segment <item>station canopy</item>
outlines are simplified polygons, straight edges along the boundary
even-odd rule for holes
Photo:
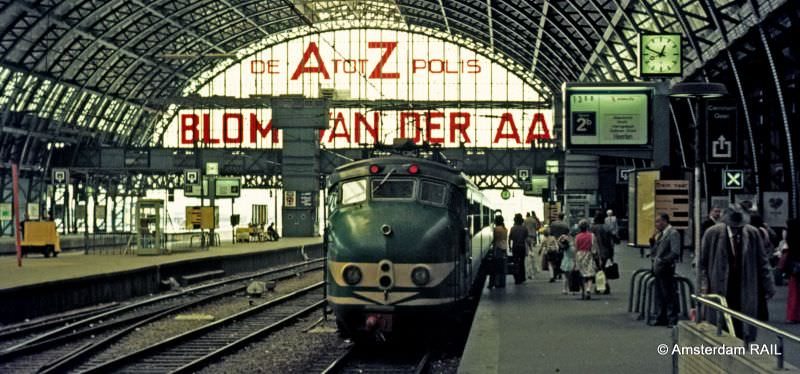
[[[0,27],[2,31],[0,81],[6,124],[37,124],[37,135],[47,142],[76,142],[120,146],[163,145],[163,136],[181,110],[175,100],[195,95],[209,95],[216,91],[208,91],[227,70],[279,44],[314,36],[335,40],[334,34],[354,30],[394,31],[398,35],[420,35],[470,51],[514,74],[527,100],[551,102],[565,81],[636,81],[638,34],[642,33],[680,33],[684,35],[684,76],[692,75],[758,21],[756,14],[768,14],[783,1],[707,0],[405,0],[390,1],[216,0],[5,0],[0,3]],[[270,69],[268,58],[256,63],[255,69]],[[462,64],[449,69],[471,69],[466,61]],[[385,52],[387,46],[376,46]]]

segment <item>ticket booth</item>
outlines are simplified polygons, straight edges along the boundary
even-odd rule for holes
[[[163,231],[166,224],[166,215],[164,212],[164,201],[159,199],[141,199],[137,201],[135,215],[136,221],[137,243],[137,255],[159,255],[164,253],[165,245]]]

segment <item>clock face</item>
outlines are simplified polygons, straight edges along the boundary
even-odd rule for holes
[[[642,76],[653,75],[680,75],[682,71],[682,64],[681,34],[643,34],[640,38],[640,71]]]

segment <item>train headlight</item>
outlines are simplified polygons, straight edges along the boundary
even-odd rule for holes
[[[360,282],[362,278],[362,274],[361,270],[357,267],[353,265],[346,266],[343,271],[343,274],[345,282],[350,285],[355,285]]]
[[[411,275],[412,281],[415,285],[420,286],[424,286],[430,282],[430,274],[429,270],[423,267],[418,267],[413,269]]]

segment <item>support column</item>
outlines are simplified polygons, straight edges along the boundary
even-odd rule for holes
[[[311,99],[295,95],[287,95],[272,99],[273,127],[283,131],[282,166],[283,186],[282,235],[288,237],[299,237],[318,236],[319,225],[317,210],[320,186],[320,130],[328,128],[328,102],[323,99]]]

